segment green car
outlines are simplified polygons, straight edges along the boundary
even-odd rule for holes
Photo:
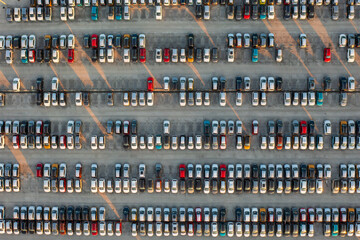
[[[98,7],[96,6],[92,6],[91,13],[91,18],[93,21],[97,21],[98,19]]]
[[[156,149],[161,150],[162,148],[162,136],[160,135],[156,135],[155,140],[155,145]]]
[[[317,92],[316,95],[316,99],[317,103],[316,101],[317,106],[322,106],[323,104],[323,93],[321,92]]]
[[[332,237],[333,236],[338,236],[338,224],[334,223],[332,223],[331,228]]]
[[[253,47],[252,56],[252,62],[255,62],[253,63],[258,62],[258,49],[254,48]]]
[[[122,15],[123,9],[122,11],[122,6],[115,6],[115,19],[118,20],[122,20]]]
[[[28,50],[26,49],[22,49],[21,52],[21,62],[24,63],[28,63]]]

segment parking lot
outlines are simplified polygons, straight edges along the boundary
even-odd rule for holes
[[[235,221],[235,207],[263,208],[276,207],[319,208],[359,208],[358,194],[332,194],[331,189],[331,180],[325,180],[323,194],[270,194],[236,193],[232,194],[176,193],[91,193],[91,164],[98,163],[98,178],[115,179],[114,167],[116,163],[129,163],[131,167],[131,176],[138,177],[138,164],[144,163],[147,167],[146,177],[155,179],[155,163],[162,163],[164,178],[173,179],[178,177],[180,164],[307,164],[330,164],[332,168],[332,180],[339,177],[339,164],[358,164],[358,149],[334,150],[331,144],[331,136],[340,134],[340,121],[360,120],[358,105],[360,99],[358,78],[360,74],[359,55],[353,63],[347,63],[346,49],[338,46],[339,34],[359,33],[359,6],[355,6],[355,20],[349,21],[346,17],[346,1],[339,1],[340,15],[338,21],[331,21],[330,6],[315,6],[316,17],[311,20],[283,20],[283,6],[275,6],[276,18],[272,20],[226,20],[226,6],[211,6],[211,20],[196,20],[194,6],[163,6],[163,21],[155,21],[155,6],[131,6],[131,21],[108,21],[105,7],[99,7],[99,18],[97,22],[91,21],[90,7],[76,7],[75,21],[61,22],[59,15],[59,7],[53,7],[53,21],[47,22],[7,23],[5,7],[29,7],[28,1],[17,1],[5,0],[0,3],[5,8],[0,11],[0,35],[8,36],[36,35],[38,47],[43,48],[44,35],[74,34],[77,40],[74,63],[67,63],[67,51],[60,51],[60,63],[21,63],[20,50],[14,49],[14,63],[10,65],[5,63],[5,50],[0,50],[0,92],[5,94],[5,106],[0,108],[0,121],[24,121],[51,120],[51,135],[66,135],[68,120],[82,120],[81,149],[13,149],[11,134],[6,136],[6,147],[1,150],[0,163],[20,163],[20,192],[1,192],[0,204],[6,208],[6,218],[12,218],[13,206],[73,206],[106,207],[106,220],[123,221],[122,238],[131,239],[131,224],[123,220],[123,207],[178,207],[208,207],[227,208],[227,221]],[[251,136],[251,149],[236,149],[236,134],[227,137],[227,150],[200,149],[173,150],[123,149],[123,135],[105,133],[108,120],[137,121],[137,136],[163,135],[163,120],[171,121],[171,136],[189,136],[204,135],[204,120],[243,121],[244,134]],[[91,51],[83,46],[83,35],[102,34],[146,34],[147,63],[124,63],[122,59],[123,49],[115,49],[115,63],[100,63],[91,61]],[[268,136],[267,122],[282,120],[284,127],[284,136],[292,136],[291,121],[315,121],[315,134],[324,134],[324,146],[323,150],[260,150],[261,136]],[[43,189],[43,179],[35,176],[37,163],[67,163],[68,176],[73,179],[76,162],[83,165],[83,189],[81,193],[46,193]],[[275,46],[283,49],[283,62],[275,62],[275,48],[263,48],[259,50],[259,63],[251,63],[251,49],[235,48],[235,63],[227,63],[227,37],[228,33],[275,33]],[[187,36],[191,33],[195,34],[195,47],[219,49],[219,62],[201,63],[155,63],[155,48],[187,48]],[[194,92],[209,92],[211,105],[207,106],[179,106],[179,90],[165,91],[163,78],[167,76],[194,78]],[[284,106],[284,92],[307,92],[307,80],[310,76],[315,78],[315,90],[324,93],[323,106]],[[36,106],[36,78],[44,78],[44,92],[51,92],[51,79],[56,75],[59,79],[59,92],[66,92],[66,107],[56,106]],[[252,92],[259,92],[259,80],[261,76],[283,77],[282,91],[267,92],[267,106],[252,106]],[[124,92],[147,92],[147,80],[150,76],[154,78],[154,106],[123,106]],[[339,103],[339,78],[352,76],[356,79],[355,92],[348,92],[347,106],[341,107]],[[219,92],[213,92],[211,78],[216,76],[226,78],[226,106],[219,106]],[[251,91],[242,91],[242,106],[236,106],[236,80],[238,76],[251,78]],[[91,150],[91,139],[93,135],[106,136],[106,149]],[[75,93],[90,92],[90,106],[75,106]],[[50,235],[42,237],[50,239],[97,239],[101,236],[77,236]],[[39,239],[39,235],[5,234],[0,239]],[[315,223],[315,239],[325,239],[322,223]],[[325,47],[331,47],[332,59],[330,63],[323,63],[323,52]],[[332,135],[325,137],[323,123],[325,119],[332,122]],[[298,40],[301,33],[307,33],[307,48],[300,49]],[[329,76],[332,80],[330,93],[323,91],[323,78]],[[259,120],[259,135],[252,135],[252,120]],[[14,92],[12,86],[15,77],[21,78],[20,91]],[[107,106],[107,95],[111,91],[114,95],[114,106]],[[180,235],[167,238],[174,239],[189,238]],[[355,48],[356,55],[360,54],[359,48]],[[203,235],[201,239],[212,239]],[[258,236],[251,239],[262,239]]]

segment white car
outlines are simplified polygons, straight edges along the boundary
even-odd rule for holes
[[[123,59],[125,63],[129,63],[130,61],[130,49],[124,49],[123,55]]]
[[[351,63],[355,61],[355,49],[353,48],[348,48],[347,53],[347,62],[351,62]]]
[[[228,48],[228,55],[227,56],[228,62],[234,62],[234,56],[235,58],[234,54],[235,56],[234,49],[235,48]]]
[[[346,47],[347,43],[347,38],[345,34],[340,34],[339,37],[339,47]]]
[[[219,99],[220,106],[226,106],[226,92],[220,92],[219,94],[219,98],[220,100]]]
[[[145,48],[146,46],[146,41],[145,34],[139,34],[138,40],[139,42],[139,48]]]
[[[161,61],[162,63],[162,49],[156,49],[155,54],[155,58],[156,62],[160,63]],[[165,76],[164,79],[165,81]]]
[[[331,135],[332,130],[331,129],[331,121],[329,120],[325,120],[324,123],[324,135]]]
[[[156,6],[155,12],[156,20],[162,20],[162,6]]]
[[[14,78],[13,81],[13,86],[12,84],[13,91],[20,91],[20,88],[21,82],[20,78]]]
[[[75,49],[75,36],[73,34],[69,34],[68,37],[67,41],[68,39],[68,48],[71,49]]]

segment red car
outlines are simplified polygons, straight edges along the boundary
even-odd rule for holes
[[[92,222],[91,225],[91,232],[93,236],[99,235],[98,234],[98,223],[96,222]]]
[[[164,50],[163,61],[167,63],[170,62],[170,49],[169,48],[165,48]]]
[[[154,82],[152,77],[149,77],[147,80],[147,85],[148,91],[153,91],[153,82]]]
[[[37,177],[43,177],[43,164],[39,163],[38,165],[37,163],[36,170]]]
[[[186,172],[186,168],[185,164],[180,164],[179,169],[179,175],[180,179],[184,179],[185,177]]]
[[[141,63],[145,63],[146,61],[146,49],[144,48],[140,48],[139,53],[140,57],[140,61]]]
[[[290,0],[284,0],[284,5],[289,5],[290,4]]]
[[[226,165],[225,164],[221,164],[220,167],[220,178],[224,179],[225,177],[226,179]]]
[[[282,150],[283,146],[283,136],[282,136],[278,134],[276,137],[276,146],[277,150]]]
[[[300,121],[300,134],[302,135],[306,135],[307,133],[307,125],[306,121]]]
[[[36,55],[35,50],[29,50],[28,57],[28,59],[30,63],[34,63],[36,59]]]
[[[325,48],[324,51],[324,62],[330,62],[331,60],[331,52],[330,48]]]
[[[243,18],[247,20],[250,19],[250,5],[246,4],[245,3],[244,9]]]
[[[95,34],[94,33],[91,37],[91,47],[94,48],[98,48],[98,36]]]
[[[69,63],[73,63],[74,61],[74,49],[69,49],[68,52],[68,61]]]
[[[60,221],[59,228],[60,235],[66,235],[66,225],[65,221]]]

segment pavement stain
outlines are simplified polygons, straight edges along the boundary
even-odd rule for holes
[[[6,86],[4,87],[9,88],[11,86],[10,82],[5,76],[1,70],[0,71],[0,85],[2,86]]]
[[[22,173],[29,174],[33,177],[34,177],[34,174],[29,165],[25,157],[20,149],[14,149],[12,143],[12,142],[6,135],[5,140],[6,144],[14,157],[19,164]]]

